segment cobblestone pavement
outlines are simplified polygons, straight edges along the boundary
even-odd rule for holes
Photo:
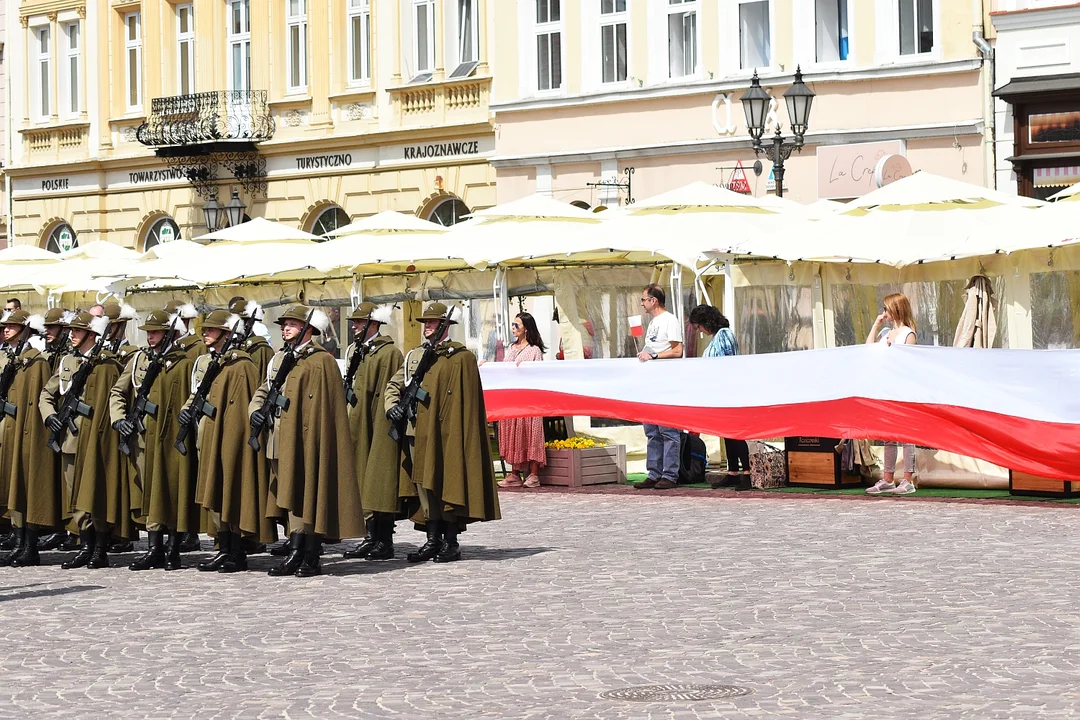
[[[253,718],[752,718],[1039,718],[1080,716],[1080,514],[1073,508],[982,506],[901,501],[853,502],[742,498],[504,493],[504,521],[475,526],[462,536],[466,562],[408,567],[403,556],[421,536],[399,528],[398,560],[381,564],[325,558],[326,575],[310,580],[270,578],[263,573],[211,577],[196,571],[132,573],[125,569],[61,571],[62,554],[50,553],[41,568],[0,569],[0,717]],[[671,682],[747,686],[752,694],[723,701],[644,703],[601,699],[602,691]],[[261,555],[252,564],[264,570],[273,560]]]

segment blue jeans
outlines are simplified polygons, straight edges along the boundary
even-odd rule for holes
[[[674,428],[663,427],[658,425],[644,424],[644,429],[647,440],[647,464],[648,478],[653,481],[664,479],[674,482],[678,481],[680,462],[680,446],[681,442],[680,431]]]

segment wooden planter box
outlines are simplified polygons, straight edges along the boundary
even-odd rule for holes
[[[1010,483],[1009,487],[1010,495],[1051,497],[1060,498],[1072,498],[1080,496],[1080,481],[1066,481],[1041,477],[1018,471],[1010,471]]]
[[[588,485],[626,482],[626,464],[625,445],[614,445],[584,449],[563,450],[547,449],[547,465],[540,470],[539,477],[542,485],[550,485],[572,487],[579,487]]]

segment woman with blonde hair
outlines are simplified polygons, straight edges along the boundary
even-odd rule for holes
[[[909,344],[916,345],[916,325],[908,298],[901,293],[887,295],[883,302],[883,309],[876,319],[866,341],[869,346],[878,343],[888,346]],[[904,475],[902,482],[897,485],[894,481],[899,442],[886,441],[884,449],[884,467],[883,478],[872,487],[866,490],[867,494],[876,495],[882,494],[901,495],[911,494],[917,492],[912,480],[915,469],[915,446],[910,443],[903,443]]]

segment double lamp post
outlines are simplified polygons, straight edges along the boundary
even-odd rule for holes
[[[802,149],[813,99],[816,95],[803,81],[801,67],[797,67],[793,84],[784,94],[789,120],[794,137],[790,142],[784,139],[778,121],[771,147],[762,144],[762,140],[772,98],[762,89],[756,70],[753,75],[750,88],[740,99],[745,114],[747,127],[752,140],[755,155],[768,154],[772,161],[777,198],[783,196],[784,164],[793,151]]]

